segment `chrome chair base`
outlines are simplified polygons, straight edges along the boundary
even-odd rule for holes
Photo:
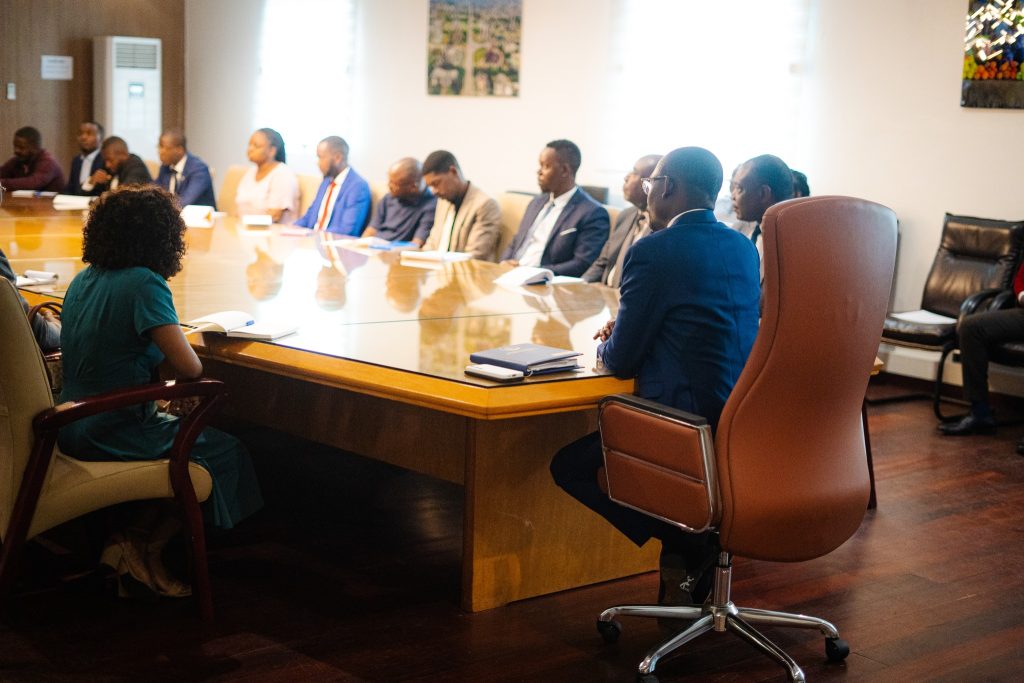
[[[654,671],[660,660],[676,651],[685,644],[710,631],[723,632],[730,631],[778,662],[786,669],[791,681],[802,683],[806,680],[801,668],[788,654],[757,630],[752,624],[798,628],[818,629],[826,639],[826,655],[830,661],[841,661],[849,654],[849,647],[840,639],[837,629],[830,622],[811,616],[736,606],[730,599],[731,579],[731,559],[727,553],[721,553],[711,600],[703,606],[664,606],[630,605],[611,607],[600,614],[597,625],[598,630],[607,643],[616,641],[622,629],[616,618],[622,616],[651,617],[665,619],[692,620],[692,624],[666,641],[650,650],[638,668],[638,679],[644,683],[656,683]]]

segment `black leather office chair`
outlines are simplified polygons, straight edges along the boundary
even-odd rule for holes
[[[951,419],[942,414],[940,402],[945,399],[941,393],[945,361],[957,347],[956,322],[959,317],[976,312],[996,294],[1009,287],[1019,262],[1024,241],[1024,221],[1006,221],[954,215],[946,213],[941,241],[926,282],[920,311],[893,313],[886,317],[882,334],[882,343],[937,352],[940,356],[932,394],[912,394],[868,401],[873,403],[931,397],[936,416],[943,420]],[[914,313],[930,313],[948,318],[949,322],[922,322],[905,319]]]

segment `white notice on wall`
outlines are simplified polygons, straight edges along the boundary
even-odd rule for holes
[[[73,57],[69,56],[45,55],[41,55],[41,78],[44,80],[72,80],[73,76]]]

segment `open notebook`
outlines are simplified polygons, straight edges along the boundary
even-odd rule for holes
[[[298,327],[294,325],[269,322],[263,322],[257,323],[250,314],[239,311],[220,311],[185,323],[194,328],[188,334],[207,331],[225,334],[230,337],[260,340],[271,340],[286,336],[295,332]]]

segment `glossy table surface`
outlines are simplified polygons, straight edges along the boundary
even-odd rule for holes
[[[347,246],[331,235],[278,226],[267,229],[247,229],[233,218],[221,217],[212,229],[189,229],[183,270],[169,281],[180,319],[185,322],[222,310],[245,310],[257,320],[298,324],[298,331],[271,344],[220,338],[207,334],[193,341],[201,354],[218,354],[265,367],[306,368],[298,374],[316,380],[317,369],[335,363],[333,382],[361,371],[336,364],[343,360],[404,373],[375,379],[375,394],[417,379],[412,374],[448,383],[422,389],[443,403],[457,394],[449,409],[494,416],[524,414],[539,404],[562,409],[594,404],[600,396],[632,389],[632,383],[614,379],[596,368],[593,334],[617,309],[617,291],[598,285],[575,284],[506,288],[493,282],[507,267],[479,261],[409,264],[397,252]],[[7,198],[0,210],[0,243],[18,273],[31,269],[58,272],[58,285],[33,290],[60,298],[72,278],[87,265],[80,260],[83,212],[55,211],[48,200]],[[580,371],[546,375],[509,387],[463,373],[472,352],[525,341],[583,352]],[[543,398],[558,395],[555,407]]]

